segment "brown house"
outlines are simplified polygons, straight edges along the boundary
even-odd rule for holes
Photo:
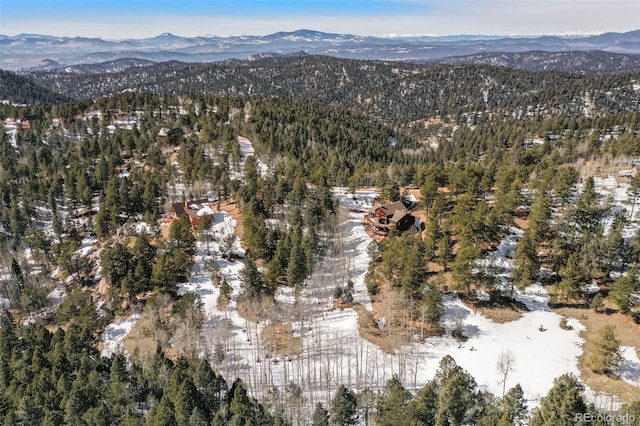
[[[177,143],[184,138],[184,132],[182,128],[174,128],[172,129],[162,128],[158,134],[157,138],[157,142],[161,142],[165,141],[173,144]]]
[[[400,202],[390,204],[377,204],[368,212],[364,219],[365,228],[371,235],[387,236],[390,230],[395,228],[400,232],[404,232],[416,224],[416,217],[412,215],[405,205]]]
[[[23,116],[20,120],[20,127],[24,130],[31,130],[35,122],[40,120],[40,116],[38,115],[25,115],[27,116]]]
[[[183,215],[187,216],[191,224],[191,228],[195,230],[199,224],[202,217],[207,216],[212,216],[214,212],[208,199],[186,201],[183,203],[173,203],[170,209],[170,213],[167,218],[168,222],[171,223],[180,219]]]

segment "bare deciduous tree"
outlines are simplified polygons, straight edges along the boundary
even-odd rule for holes
[[[511,372],[515,371],[515,367],[516,361],[514,354],[509,350],[503,350],[498,357],[496,364],[496,369],[502,376],[501,382],[503,387],[502,394],[504,397],[506,388],[506,383],[508,376]]]

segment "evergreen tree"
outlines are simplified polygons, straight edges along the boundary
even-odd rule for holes
[[[561,281],[557,284],[558,295],[567,301],[579,298],[583,294],[582,290],[582,286],[585,285],[588,278],[580,264],[580,256],[576,253],[571,253],[568,258],[565,266],[560,271]]]
[[[615,334],[615,327],[612,325],[604,325],[599,331],[594,350],[589,362],[591,370],[599,374],[604,374],[613,376],[617,375],[622,359],[620,352],[620,343]]]
[[[190,257],[195,254],[195,238],[192,231],[190,222],[185,213],[179,220],[172,223],[169,231],[168,242],[168,246],[171,248],[175,248],[180,250]]]
[[[318,402],[315,407],[314,412],[312,418],[312,426],[329,426],[329,414],[327,410],[323,407],[322,403]]]
[[[627,419],[631,420],[632,416],[637,422],[640,417],[640,400],[634,402],[623,404],[617,414],[622,421],[619,422],[618,419],[615,419],[613,425],[616,426],[623,426],[628,423]]]
[[[605,212],[605,209],[599,206],[598,195],[595,190],[595,186],[593,177],[588,177],[585,181],[583,191],[576,202],[572,213],[573,219],[580,232],[594,232],[596,228],[599,224]]]
[[[446,270],[452,258],[453,242],[451,238],[451,234],[449,229],[445,228],[442,234],[442,237],[438,245],[438,258],[439,262],[445,270]]]
[[[637,278],[638,274],[638,266],[634,266],[628,271],[626,275],[622,275],[614,281],[610,292],[608,298],[612,300],[618,307],[622,313],[627,314],[631,313],[633,308],[632,297],[634,293],[640,292],[640,283]]]
[[[640,196],[640,175],[633,176],[633,178],[627,190],[627,196],[631,201],[632,205],[631,210],[629,216],[629,220],[632,221],[634,220],[634,213],[637,200],[638,196]]]
[[[528,218],[529,224],[527,231],[531,233],[532,240],[535,245],[540,244],[547,235],[550,229],[551,215],[550,200],[547,195],[541,195],[536,198],[532,206]]]
[[[542,400],[539,408],[535,409],[529,424],[531,426],[574,426],[576,423],[576,414],[587,413],[587,407],[583,397],[584,387],[575,376],[569,373],[556,378],[553,386],[548,393]]]
[[[537,279],[540,267],[537,257],[537,249],[532,231],[527,229],[518,243],[514,255],[514,267],[512,270],[512,284],[522,289],[531,284]]]
[[[426,278],[427,270],[426,263],[421,245],[419,240],[414,240],[409,248],[408,255],[404,264],[400,285],[404,293],[408,298],[412,298],[419,294],[419,290]]]
[[[610,281],[611,272],[620,270],[622,266],[626,251],[625,242],[623,237],[624,221],[617,220],[614,217],[614,221],[609,231],[609,233],[603,241],[601,250],[602,254],[601,260],[599,266],[604,275],[604,279],[608,282]]]
[[[338,389],[332,401],[330,413],[330,419],[331,425],[338,426],[348,426],[357,424],[357,399],[354,393],[343,385],[341,385]]]
[[[502,416],[507,418],[509,422],[517,426],[519,425],[523,425],[528,418],[528,411],[522,387],[518,384],[507,391],[506,395],[502,398],[503,412],[506,413]]]
[[[252,300],[259,300],[265,293],[265,288],[262,277],[256,266],[252,256],[249,253],[244,260],[244,267],[241,273],[242,281],[242,287],[245,295]]]
[[[475,262],[479,255],[478,251],[468,240],[464,239],[458,248],[455,259],[451,266],[452,274],[456,289],[465,291],[469,293],[471,285],[474,282],[473,269]]]
[[[384,388],[376,400],[376,411],[375,416],[376,424],[382,426],[386,425],[391,426],[404,424],[408,424],[409,418],[407,410],[407,406],[411,398],[410,392],[405,389],[397,376],[394,376],[387,381]]]
[[[266,213],[262,200],[254,197],[244,205],[243,210],[244,215],[243,222],[243,240],[248,250],[250,251],[258,258],[264,257],[268,249],[266,242],[267,228],[265,223]]]
[[[590,308],[594,310],[595,312],[599,313],[603,312],[604,308],[604,298],[601,293],[597,293],[593,298],[590,303]]]
[[[435,422],[435,426],[446,426],[452,424],[466,424],[475,422],[478,418],[480,414],[480,396],[477,390],[477,385],[474,378],[467,372],[456,364],[455,360],[451,357],[447,355],[440,362],[439,367],[436,373],[436,379],[439,389]]]
[[[153,265],[156,255],[156,248],[151,244],[147,235],[143,233],[137,237],[136,241],[133,248],[133,258],[132,260],[134,265],[133,270],[134,291],[141,292],[148,290],[150,286],[150,279],[153,269]]]
[[[424,239],[425,253],[427,260],[432,260],[436,258],[438,251],[438,242],[442,239],[442,234],[439,223],[439,218],[431,217],[428,221],[426,226]]]
[[[555,177],[555,184],[554,186],[556,199],[560,204],[563,207],[572,195],[574,185],[577,181],[579,175],[576,169],[571,166],[560,166]]]
[[[422,290],[422,297],[421,304],[424,311],[424,317],[430,324],[438,324],[444,311],[441,292],[434,283],[430,282],[425,284]]]
[[[440,390],[437,380],[430,380],[423,388],[419,390],[412,400],[408,403],[407,411],[411,419],[423,425],[434,425],[438,408],[438,395]]]
[[[178,422],[176,420],[173,408],[168,400],[162,399],[164,400],[160,403],[152,406],[146,416],[145,426],[178,426]]]
[[[307,261],[305,251],[302,247],[298,238],[293,238],[293,245],[291,249],[291,253],[286,272],[287,272],[287,285],[296,287],[302,284],[307,274]]]

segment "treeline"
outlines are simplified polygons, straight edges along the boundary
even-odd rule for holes
[[[129,360],[121,352],[110,358],[101,357],[97,349],[95,330],[73,323],[65,330],[61,327],[51,333],[43,326],[20,326],[13,324],[10,317],[3,313],[0,329],[0,419],[4,425],[113,425],[220,425],[237,424],[276,425],[275,417],[262,405],[248,395],[243,384],[239,380],[229,386],[222,377],[212,370],[206,359],[182,358],[172,361],[159,351],[147,360]]]
[[[127,358],[120,352],[107,359],[98,353],[95,331],[90,324],[71,315],[70,326],[50,331],[41,325],[18,325],[5,313],[0,324],[0,420],[7,425],[61,424],[78,425],[266,425],[312,424],[316,426],[369,424],[380,425],[450,425],[454,424],[555,426],[576,424],[576,414],[603,415],[585,401],[582,386],[574,375],[566,374],[556,379],[553,386],[537,408],[530,410],[521,387],[517,385],[498,397],[480,389],[473,377],[448,356],[443,358],[433,379],[414,394],[405,389],[397,377],[392,377],[378,393],[367,389],[357,393],[343,386],[338,388],[331,401],[317,404],[311,418],[297,418],[295,404],[285,399],[274,405],[252,399],[239,379],[230,385],[212,369],[207,358],[179,357],[172,361],[159,350],[147,358]],[[618,415],[640,417],[640,405],[636,402],[624,405]]]

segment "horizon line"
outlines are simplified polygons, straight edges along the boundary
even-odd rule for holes
[[[556,33],[511,33],[507,34],[491,33],[456,33],[448,34],[426,33],[417,34],[405,33],[388,33],[380,35],[365,35],[354,33],[343,33],[331,32],[301,28],[293,31],[277,31],[264,34],[243,34],[245,33],[227,35],[205,34],[190,36],[184,36],[169,32],[162,32],[154,36],[142,37],[111,38],[102,36],[62,35],[33,33],[31,32],[12,35],[0,33],[1,37],[14,38],[22,36],[34,36],[58,38],[76,38],[97,39],[109,41],[143,40],[157,38],[165,35],[188,39],[197,38],[221,38],[244,37],[264,37],[280,33],[291,34],[303,31],[309,31],[324,34],[347,35],[362,37],[368,37],[386,39],[431,37],[432,38],[465,37],[488,37],[521,38],[553,36],[567,38],[575,38],[595,36],[606,34],[622,34],[640,31],[640,28],[633,30],[620,32],[612,31],[571,31]]]

